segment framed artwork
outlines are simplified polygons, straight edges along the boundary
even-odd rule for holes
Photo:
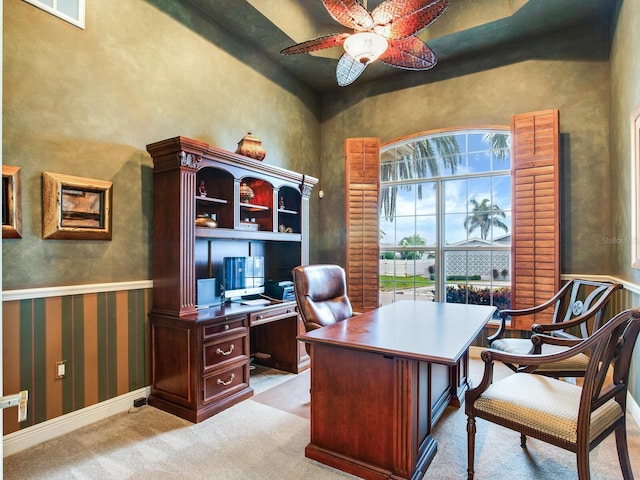
[[[112,236],[111,230],[112,194],[112,182],[105,181],[47,172],[43,172],[43,239],[111,240]]]
[[[640,104],[638,104],[631,114],[631,165],[632,197],[632,227],[631,232],[632,240],[630,243],[632,246],[632,268],[640,269],[640,245],[639,241],[640,237]]]
[[[4,165],[2,167],[2,238],[21,238],[21,217],[20,180],[19,175],[20,167]]]

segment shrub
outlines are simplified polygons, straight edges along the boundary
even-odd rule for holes
[[[464,285],[448,285],[446,289],[446,303],[455,303],[485,305],[493,305],[499,310],[510,308],[511,304],[511,289],[506,287],[492,290],[488,287],[480,288]]]
[[[472,275],[468,276],[464,275],[450,275],[446,277],[447,282],[448,281],[457,281],[476,280],[481,280],[481,276],[479,275]]]

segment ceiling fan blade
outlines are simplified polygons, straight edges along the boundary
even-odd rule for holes
[[[280,53],[284,55],[290,55],[303,53],[330,48],[336,46],[342,45],[346,39],[351,35],[347,33],[341,33],[321,37],[303,42],[297,44],[284,49]]]
[[[370,13],[356,0],[322,0],[324,5],[334,20],[351,29],[359,31],[364,31],[372,29],[374,25],[373,19]]]
[[[448,7],[450,0],[387,0],[375,8],[371,14],[375,24],[374,31],[388,39],[402,39],[415,34],[434,22]]]
[[[337,82],[339,86],[346,86],[354,82],[362,73],[365,69],[367,65],[358,61],[345,52],[341,57],[337,65],[336,74]]]
[[[436,55],[428,45],[414,35],[401,40],[389,40],[387,49],[383,55],[378,60],[388,65],[409,70],[427,70],[433,68],[437,62]]]

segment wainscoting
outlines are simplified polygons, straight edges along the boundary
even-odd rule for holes
[[[148,314],[151,304],[151,282],[133,282],[126,284],[83,286],[81,290],[68,287],[17,292],[3,292],[3,391],[9,393],[27,389],[29,393],[28,416],[25,422],[18,423],[15,409],[4,410],[4,435],[9,434],[140,389],[150,384],[148,337]],[[55,379],[57,361],[66,361],[66,377],[61,379]]]

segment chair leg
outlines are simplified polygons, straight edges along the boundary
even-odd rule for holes
[[[527,449],[526,441],[527,439],[526,435],[521,433],[520,438],[520,444],[521,448],[526,449]]]
[[[620,428],[616,429],[615,434],[618,457],[624,480],[630,480],[634,479],[629,456],[627,439],[626,432],[626,425],[623,423]]]
[[[467,471],[468,475],[468,480],[473,480],[474,476],[474,459],[475,443],[476,423],[474,417],[468,416],[467,425],[468,449],[468,467]]]
[[[577,460],[578,480],[590,480],[589,448],[587,444],[583,445],[577,444]]]

